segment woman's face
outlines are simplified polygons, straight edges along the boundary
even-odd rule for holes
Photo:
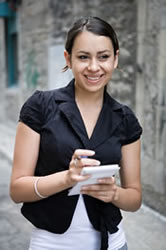
[[[103,90],[104,87],[108,82],[111,78],[113,70],[117,67],[118,61],[118,56],[119,55],[114,56],[114,52],[112,43],[109,37],[104,36],[100,36],[87,31],[84,31],[78,35],[75,40],[73,46],[71,55],[68,54],[66,50],[64,53],[67,64],[72,70],[73,74],[75,78],[75,82],[76,86],[87,91],[94,92]],[[118,50],[117,53],[118,54]]]

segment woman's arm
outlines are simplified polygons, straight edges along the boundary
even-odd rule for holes
[[[111,202],[118,207],[124,210],[129,211],[136,211],[140,207],[142,198],[141,190],[140,165],[140,139],[135,142],[122,147],[122,156],[120,173],[121,187],[117,186],[115,182],[115,178],[104,178],[99,180],[99,184],[95,185],[86,186],[82,188],[82,193],[90,195],[105,202]]]
[[[16,202],[22,202],[35,201],[40,199],[35,192],[34,187],[34,183],[36,178],[34,175],[36,165],[38,157],[40,140],[40,135],[36,132],[27,126],[23,123],[19,122],[16,136],[14,154],[12,174],[11,176],[10,191],[11,198]],[[68,187],[66,179],[66,171],[55,175],[51,175],[46,177],[42,177],[38,182],[38,189],[43,196],[48,196],[54,193],[64,189]]]
[[[19,122],[16,136],[14,154],[12,175],[11,176],[10,191],[10,195],[13,200],[18,203],[21,202],[31,202],[36,201],[41,199],[36,193],[34,187],[35,180],[39,177],[34,176],[36,165],[38,159],[40,140],[40,135],[36,132],[23,123]],[[82,155],[93,156],[94,152],[87,150],[76,150],[73,154],[69,167],[69,170],[64,171],[46,176],[40,178],[37,185],[38,190],[41,195],[47,197],[73,186],[77,182],[89,178],[84,176],[80,176],[81,169],[85,165],[98,165],[99,163],[98,161],[91,159],[83,159],[79,161],[79,165],[76,169],[74,162],[74,160],[77,156]]]
[[[120,173],[121,185],[121,187],[118,187],[118,199],[112,202],[114,204],[120,208],[127,211],[136,211],[140,207],[142,199],[141,180],[141,174],[140,165],[141,167],[140,158],[140,140],[137,140],[136,142],[126,145],[122,147],[122,157]]]

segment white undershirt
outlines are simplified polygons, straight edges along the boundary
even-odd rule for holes
[[[86,250],[100,250],[101,237],[101,233],[95,230],[89,220],[82,195],[80,195],[73,217],[72,222],[70,226],[66,232],[62,234],[55,234],[42,229],[34,228],[32,232],[29,250]],[[124,232],[122,228],[122,222],[118,226],[119,230],[113,234],[109,234],[109,246],[108,250],[117,250],[125,244],[126,240]]]

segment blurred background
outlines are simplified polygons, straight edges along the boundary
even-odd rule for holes
[[[143,128],[142,145],[142,174],[143,196],[143,205],[140,211],[132,215],[124,213],[127,234],[131,245],[130,250],[166,249],[166,140],[166,0],[59,0],[10,0],[0,1],[0,181],[0,234],[0,250],[15,249],[27,249],[23,243],[27,244],[31,226],[19,215],[19,206],[12,203],[8,196],[8,186],[11,170],[15,133],[20,109],[25,100],[37,89],[44,90],[58,88],[67,84],[72,78],[72,72],[61,73],[61,69],[65,66],[63,55],[66,33],[74,21],[79,17],[89,15],[101,17],[110,23],[116,31],[120,45],[120,52],[119,65],[122,70],[116,70],[108,87],[110,94],[118,100],[130,106],[136,114]],[[137,238],[137,246],[132,247]]]

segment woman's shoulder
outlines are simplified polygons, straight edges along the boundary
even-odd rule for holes
[[[35,106],[33,105],[38,106],[48,106],[50,102],[51,102],[56,99],[56,96],[60,94],[58,93],[62,90],[60,89],[55,89],[51,90],[35,90],[35,92],[31,94],[32,95],[28,97],[24,104],[25,105],[32,106],[30,105]]]
[[[46,101],[53,98],[55,91],[56,90],[36,90],[28,99],[28,100],[37,101],[43,103],[43,101]]]
[[[19,116],[19,121],[21,121],[37,132],[41,133],[40,132],[44,123],[48,116],[48,114],[52,112],[52,110],[55,110],[55,102],[53,101],[54,99],[54,90],[45,91],[41,90],[36,90],[24,103],[21,108]]]

